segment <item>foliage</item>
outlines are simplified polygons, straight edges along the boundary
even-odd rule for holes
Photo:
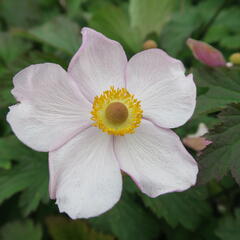
[[[100,230],[100,229],[104,231],[112,233],[120,239],[126,240],[135,238],[140,240],[144,240],[153,239],[156,237],[159,232],[158,223],[156,219],[149,213],[133,200],[133,196],[129,195],[130,194],[124,193],[122,197],[121,201],[110,211],[94,219],[90,220],[93,226]],[[143,226],[140,232],[139,230],[139,226]]]
[[[28,219],[22,222],[18,221],[5,224],[1,229],[1,235],[0,235],[2,240],[14,240],[12,239],[24,240],[28,239],[35,240],[41,240],[42,238],[42,230],[40,226],[38,225],[34,225],[32,221]]]
[[[240,7],[237,0],[183,0],[179,1],[169,0],[23,0],[0,0],[0,212],[0,239],[7,240],[43,240],[47,239],[62,240],[88,239],[105,240],[156,240],[160,239],[173,240],[189,239],[204,240],[240,240],[240,212],[239,208],[240,188],[240,66],[216,68],[209,68],[196,61],[185,43],[189,37],[210,43],[220,50],[226,58],[240,49]],[[130,178],[124,175],[123,194],[120,201],[108,212],[95,218],[84,220],[71,220],[59,212],[53,201],[49,201],[48,190],[48,154],[33,151],[24,145],[15,137],[6,121],[8,106],[17,103],[10,92],[12,88],[12,77],[20,70],[32,64],[46,62],[54,62],[66,68],[72,56],[81,44],[80,29],[85,26],[89,26],[120,42],[126,51],[128,58],[142,50],[144,42],[150,39],[155,41],[159,47],[167,51],[171,56],[179,58],[185,65],[188,72],[192,72],[197,86],[198,93],[196,110],[192,118],[186,125],[175,130],[182,138],[196,131],[199,123],[204,122],[211,130],[205,137],[213,142],[207,149],[200,153],[189,150],[199,163],[200,168],[197,185],[186,191],[166,194],[153,199],[143,195]]]
[[[235,104],[237,105],[232,105],[225,109],[219,116],[221,120],[221,124],[215,127],[210,133],[209,139],[215,143],[207,149],[204,154],[200,156],[200,165],[202,169],[199,175],[199,182],[207,182],[214,178],[220,179],[227,174],[230,169],[232,174],[236,181],[240,184],[240,163],[239,159],[240,153],[240,141],[239,137],[240,129],[240,104]]]
[[[210,207],[206,201],[207,193],[206,189],[201,189],[195,188],[197,189],[191,189],[185,192],[176,193],[172,193],[160,196],[154,199],[152,199],[142,194],[141,195],[145,205],[151,209],[159,218],[164,218],[170,226],[175,227],[179,224],[183,225],[187,229],[193,230],[197,227],[204,216],[208,216],[210,213]]]
[[[216,112],[225,108],[228,104],[235,103],[240,103],[239,93],[240,89],[240,84],[239,80],[240,76],[240,72],[238,68],[234,69],[221,68],[213,69],[206,67],[202,67],[194,70],[193,72],[196,81],[198,85],[200,90],[203,89],[204,93],[205,94],[199,95],[196,109],[195,114],[208,113]]]
[[[48,179],[47,164],[47,159],[45,154],[37,153],[29,149],[21,144],[15,137],[11,136],[0,139],[2,140],[1,145],[0,154],[3,159],[8,162],[12,160],[19,161],[19,164],[14,165],[10,169],[0,170],[0,187],[1,191],[0,202],[2,202],[10,197],[17,192],[22,191],[19,202],[19,204],[23,212],[23,215],[28,215],[31,211],[35,210],[38,205],[40,201],[46,201],[48,199],[47,194]]]
[[[219,236],[220,239],[225,240],[225,239],[232,240],[236,240],[240,238],[240,234],[239,230],[240,226],[240,209],[236,209],[235,212],[235,216],[227,216],[222,219],[221,220],[217,229],[216,230],[216,235]]]
[[[73,240],[111,240],[115,239],[112,236],[100,233],[97,232],[90,228],[85,222],[81,220],[77,220],[75,221],[67,219],[63,217],[57,217],[49,216],[46,221],[49,232],[52,237],[53,240],[66,240],[64,239]]]

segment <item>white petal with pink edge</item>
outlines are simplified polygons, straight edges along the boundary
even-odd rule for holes
[[[126,135],[122,137],[116,137],[114,146],[117,158],[120,164],[121,169],[132,177],[141,190],[143,192],[151,197],[156,197],[161,194],[177,191],[183,191],[195,184],[198,171],[198,167],[197,164],[190,154],[186,151],[179,138],[173,131],[157,127],[157,126],[146,120],[143,120],[139,128],[137,129],[135,134],[130,135]]]
[[[128,90],[135,95],[138,100],[141,100],[141,104],[143,111],[143,116],[147,119],[149,119],[161,127],[168,128],[174,128],[183,125],[192,116],[196,102],[196,88],[191,75],[185,76],[185,70],[181,62],[169,56],[163,51],[159,49],[149,49],[151,50],[142,51],[131,58],[127,66],[126,77],[126,85]]]
[[[123,49],[121,45],[117,42],[109,39],[102,34],[92,29],[88,28],[82,28],[82,45],[75,55],[72,59],[69,66],[68,70],[71,75],[76,81],[78,85],[81,90],[87,97],[91,102],[95,96],[110,88],[111,85],[117,88],[121,88],[124,87],[124,74],[127,62],[127,58]]]
[[[102,132],[98,129],[94,127],[90,127],[81,133],[62,147],[54,152],[50,152],[49,158],[50,178],[50,194],[51,198],[56,198],[58,206],[61,212],[66,212],[72,219],[81,218],[87,218],[99,215],[110,209],[120,198],[122,186],[122,180],[119,166],[113,151],[113,137]]]
[[[10,111],[7,116],[7,119],[17,137],[28,146],[39,151],[50,151],[56,149],[77,134],[77,133],[91,124],[90,115],[91,105],[82,95],[71,78],[65,70],[58,65],[50,63],[42,64],[32,65],[19,72],[14,78],[14,88],[12,91],[13,94],[20,103],[10,107]]]

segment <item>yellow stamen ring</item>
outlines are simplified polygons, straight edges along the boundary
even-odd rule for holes
[[[135,129],[140,125],[142,117],[142,112],[143,112],[141,108],[140,101],[134,98],[134,95],[130,94],[125,88],[119,89],[115,89],[114,87],[110,87],[110,90],[104,91],[100,96],[96,96],[94,100],[92,112],[91,111],[92,117],[93,122],[94,120],[93,126],[97,127],[103,131],[113,135],[124,135],[128,133],[134,133]]]

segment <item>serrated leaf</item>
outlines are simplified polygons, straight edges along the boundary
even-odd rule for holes
[[[214,232],[217,222],[215,218],[208,218],[204,223],[199,226],[199,228],[193,231],[189,231],[189,230],[184,228],[180,226],[174,228],[174,231],[170,226],[169,229],[166,227],[164,228],[164,232],[166,231],[167,238],[165,239],[170,240],[193,240],[191,239],[198,240],[219,240],[219,238],[217,238]]]
[[[235,217],[231,216],[227,216],[220,220],[219,225],[215,232],[218,237],[222,240],[239,240],[240,238],[240,209],[236,209],[235,212]]]
[[[162,28],[167,21],[168,21],[170,17],[172,12],[176,5],[176,1],[172,0],[160,0],[162,1],[156,0],[130,0],[129,12],[130,14],[131,25],[133,28],[137,28],[140,32],[141,36],[144,38],[150,33],[154,32],[158,34],[159,34],[162,29]]]
[[[70,220],[63,217],[48,217],[46,221],[48,229],[49,232],[53,240],[114,240],[114,237],[104,234],[97,232],[89,227],[83,220]]]
[[[193,71],[193,75],[198,87],[206,89],[206,93],[201,95],[197,99],[197,104],[195,114],[199,114],[206,113],[216,112],[225,108],[228,104],[235,103],[240,103],[240,70],[236,68],[237,69],[219,68],[214,68],[202,67]]]
[[[32,221],[30,220],[24,220],[26,221],[16,222],[10,222],[3,226],[0,231],[0,235],[2,240],[41,240],[42,238],[42,230],[40,226],[38,225],[34,225]]]
[[[35,210],[41,200],[45,200],[47,195],[48,190],[47,186],[48,180],[48,167],[47,156],[43,153],[38,153],[28,148],[22,144],[13,136],[1,139],[0,144],[0,157],[4,159],[8,159],[9,161],[14,160],[18,162],[11,169],[7,170],[0,170],[0,189],[1,193],[0,198],[0,203],[7,199],[16,193],[24,190],[20,199],[20,204],[22,208],[24,215],[28,215],[31,211]]]
[[[192,230],[196,228],[201,221],[202,217],[208,216],[210,212],[210,208],[205,200],[207,196],[206,189],[202,188],[194,188],[184,192],[182,192],[165,194],[156,198],[152,199],[147,196],[142,194],[141,196],[143,200],[145,205],[151,209],[153,213],[160,218],[164,218],[167,222],[167,223],[173,227],[175,227],[180,224],[186,228]]]
[[[127,14],[121,8],[113,6],[114,5],[107,5],[103,8],[101,8],[96,11],[93,15],[89,23],[91,27],[104,34],[108,37],[115,40],[120,42],[128,52],[134,53],[140,50],[143,39],[139,36],[138,32],[134,29],[130,27]]]
[[[115,207],[106,213],[101,216],[94,218],[90,219],[90,223],[97,229],[105,231],[113,234],[119,238],[117,239],[124,240],[130,240],[134,239],[143,240],[149,240],[153,239],[157,236],[159,232],[159,228],[157,220],[138,203],[134,201],[133,196],[129,195],[125,193]]]
[[[213,179],[220,179],[230,171],[237,182],[240,184],[240,146],[240,104],[230,106],[219,115],[222,124],[217,126],[211,130],[207,138],[213,142],[203,153],[199,159],[200,167],[200,172],[197,180],[201,183],[205,183]]]
[[[70,55],[72,55],[76,52],[80,45],[80,27],[74,22],[63,16],[59,16],[46,23],[39,27],[34,28],[30,30],[29,31],[30,37],[34,38],[36,40],[49,45],[58,49]]]

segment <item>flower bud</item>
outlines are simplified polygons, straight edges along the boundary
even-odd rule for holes
[[[229,58],[230,62],[234,64],[240,64],[240,53],[236,53],[232,54]]]
[[[205,64],[211,67],[215,67],[224,66],[226,65],[226,61],[225,61],[224,57],[220,51],[208,44],[204,42],[195,40],[190,38],[187,40],[187,44],[192,51],[193,54],[196,59]]]
[[[204,150],[208,145],[212,143],[213,142],[206,139],[203,137],[187,137],[183,139],[183,141],[184,145],[198,152]]]
[[[153,40],[147,40],[143,45],[143,49],[145,50],[153,48],[157,48],[157,43]]]
[[[208,129],[206,125],[204,123],[200,123],[198,127],[197,131],[195,134],[191,134],[185,137],[183,140],[184,145],[198,152],[199,152],[205,149],[208,145],[212,143],[212,141],[208,140],[204,137],[201,136],[206,135],[204,134],[208,133]]]

